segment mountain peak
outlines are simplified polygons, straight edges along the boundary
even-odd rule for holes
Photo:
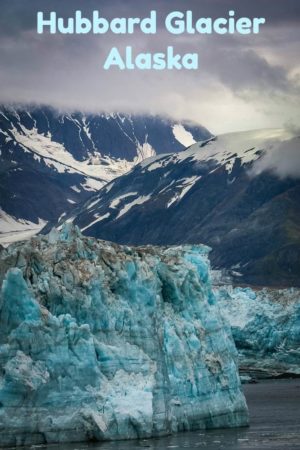
[[[31,227],[35,233],[45,222],[54,222],[67,214],[75,207],[112,180],[124,174],[144,159],[167,151],[176,152],[185,150],[185,144],[210,137],[210,133],[202,126],[185,121],[179,122],[169,118],[150,115],[137,115],[121,113],[108,113],[90,114],[78,112],[63,113],[48,107],[27,106],[20,107],[10,106],[0,108],[0,177],[1,209],[4,213],[0,215],[0,241],[5,243],[25,237],[23,230],[28,235]],[[7,222],[14,223],[13,229],[7,232]]]
[[[68,220],[72,221],[87,235],[127,244],[150,244],[169,245],[202,243],[212,247],[211,257],[215,268],[225,268],[247,283],[267,284],[278,283],[287,284],[291,282],[299,284],[297,261],[299,253],[298,205],[300,196],[299,178],[279,177],[272,169],[259,172],[253,169],[270,154],[273,158],[280,151],[285,159],[286,151],[293,140],[289,132],[281,129],[270,129],[226,134],[196,143],[184,151],[155,156],[140,163],[129,172],[102,189],[84,205],[77,209]]]

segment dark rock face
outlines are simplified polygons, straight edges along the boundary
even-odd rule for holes
[[[86,234],[122,243],[139,244],[164,244],[203,243],[212,247],[211,257],[214,268],[226,268],[236,275],[239,282],[263,285],[300,285],[300,236],[299,232],[300,216],[299,208],[300,196],[300,181],[296,179],[280,179],[269,171],[255,176],[249,173],[256,160],[261,157],[265,142],[250,144],[257,137],[249,135],[245,141],[237,144],[231,136],[226,145],[222,142],[222,137],[206,144],[197,145],[178,155],[169,155],[142,163],[130,172],[104,188],[81,208],[77,210],[74,221]],[[241,145],[239,154],[236,150],[237,145]]]
[[[0,112],[0,187],[1,209],[14,218],[27,220],[37,223],[39,218],[48,221],[57,220],[61,214],[72,210],[74,205],[86,200],[90,195],[109,181],[123,174],[133,166],[135,160],[141,160],[146,157],[164,152],[182,151],[186,147],[177,140],[173,131],[176,122],[166,118],[156,116],[113,114],[85,115],[81,113],[63,114],[48,107],[18,109],[1,107]],[[195,141],[209,137],[210,133],[203,127],[189,123],[183,123],[186,132],[190,133]]]

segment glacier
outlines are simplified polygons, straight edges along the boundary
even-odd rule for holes
[[[0,446],[33,445],[45,443],[145,438],[164,435],[180,431],[221,427],[247,426],[248,412],[237,369],[237,353],[228,324],[221,315],[211,286],[208,247],[191,245],[166,248],[149,246],[133,248],[82,236],[77,226],[66,224],[61,231],[53,230],[46,236],[35,236],[28,241],[0,249],[0,280],[2,285],[0,300]]]
[[[267,378],[281,376],[300,376],[300,289],[296,288],[275,289],[269,288],[258,289],[227,286],[214,287],[214,293],[223,317],[230,325],[239,355],[239,367],[244,379]]]

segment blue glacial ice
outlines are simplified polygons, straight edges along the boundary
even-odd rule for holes
[[[221,316],[210,284],[208,250],[205,246],[130,248],[81,236],[78,229],[66,225],[59,235],[55,230],[47,236],[33,238],[28,242],[15,244],[1,251],[0,275],[2,284],[0,305],[0,445],[15,445],[94,440],[125,439],[158,436],[179,431],[219,427],[245,426],[248,421],[247,407],[241,389],[236,362],[237,355],[230,329]]]
[[[296,288],[280,289],[265,288],[260,290],[254,290],[250,288],[234,288],[230,286],[216,287],[215,295],[224,319],[230,324],[239,355],[239,364],[241,372],[249,373],[257,377],[265,377],[287,375],[300,375],[300,290]]]

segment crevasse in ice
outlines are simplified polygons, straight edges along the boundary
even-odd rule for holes
[[[236,363],[236,351],[229,328],[220,316],[210,284],[207,248],[202,246],[189,246],[173,248],[131,248],[80,236],[78,229],[66,225],[59,235],[55,230],[45,237],[36,237],[25,243],[15,244],[1,251],[0,346],[0,445],[15,445],[75,441],[133,438],[157,436],[182,430],[246,425],[248,420],[247,407],[242,393]]]

